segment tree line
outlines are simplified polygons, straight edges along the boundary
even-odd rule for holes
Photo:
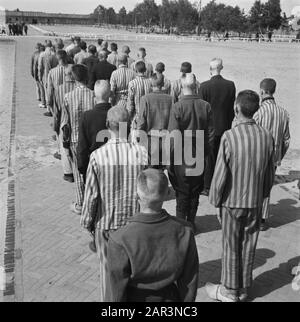
[[[131,26],[143,26],[149,28],[159,27],[163,30],[176,30],[179,32],[190,32],[198,30],[198,32],[261,32],[278,29],[285,24],[287,19],[285,14],[282,15],[280,0],[269,0],[263,4],[260,0],[255,1],[248,15],[238,6],[233,7],[222,3],[218,3],[214,0],[210,1],[205,7],[200,8],[199,3],[192,3],[187,0],[162,0],[161,4],[157,5],[155,0],[145,0],[141,3],[138,3],[132,11],[127,11],[124,6],[117,13],[112,7],[106,8],[100,5],[95,9],[93,15],[99,24],[117,24]]]

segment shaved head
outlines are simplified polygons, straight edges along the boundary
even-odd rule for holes
[[[182,78],[182,84],[184,89],[189,89],[194,90],[196,85],[196,76],[194,74],[190,73],[188,74],[186,74],[185,77]]]
[[[168,179],[163,171],[154,169],[149,169],[144,171],[139,175],[137,183],[137,191],[142,203],[143,202],[151,206],[151,204],[156,203],[164,202],[167,196],[168,192]]]
[[[105,51],[100,51],[98,55],[99,60],[106,60],[108,56],[107,57],[107,52]]]
[[[108,102],[110,95],[110,85],[108,81],[102,80],[98,80],[95,84],[94,90],[97,103],[98,102]]]
[[[118,65],[127,65],[128,60],[128,56],[126,54],[122,54],[118,56]]]
[[[216,71],[221,72],[219,71],[223,70],[223,60],[219,58],[214,58],[210,63],[210,67],[211,71]]]

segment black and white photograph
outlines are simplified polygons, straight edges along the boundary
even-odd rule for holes
[[[300,0],[14,0],[0,0],[0,303],[97,303],[97,319],[111,318],[182,318],[199,319],[203,303],[300,302]]]

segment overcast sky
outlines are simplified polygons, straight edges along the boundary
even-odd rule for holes
[[[134,0],[0,0],[0,6],[4,7],[10,10],[18,9],[26,11],[41,11],[57,13],[59,12],[66,13],[83,13],[81,14],[91,13],[96,8],[99,3],[107,7],[111,6],[118,10],[123,6],[124,6],[129,10],[133,9],[136,3],[142,1]],[[218,1],[216,2],[221,2],[232,5],[238,5],[243,8],[247,11],[251,7],[255,0],[242,0],[238,1],[234,0],[224,0]],[[282,9],[289,15],[293,7],[300,4],[300,0],[281,0]],[[210,1],[208,0],[202,0],[203,6]],[[157,4],[161,2],[160,0],[156,0]]]

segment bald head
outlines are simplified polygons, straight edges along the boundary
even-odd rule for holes
[[[219,58],[214,58],[210,63],[210,69],[211,73],[218,74],[220,74],[223,69],[223,60]]]
[[[162,170],[149,169],[142,172],[139,176],[137,182],[137,191],[141,202],[144,206],[146,205],[150,207],[158,203],[163,203],[166,199],[168,192],[168,180],[166,176]]]
[[[106,60],[108,56],[107,57],[107,52],[102,50],[102,51],[99,52],[98,57],[100,61]]]
[[[96,83],[94,88],[95,96],[97,104],[102,103],[108,103],[110,96],[110,85],[108,81],[102,80],[98,80]]]

